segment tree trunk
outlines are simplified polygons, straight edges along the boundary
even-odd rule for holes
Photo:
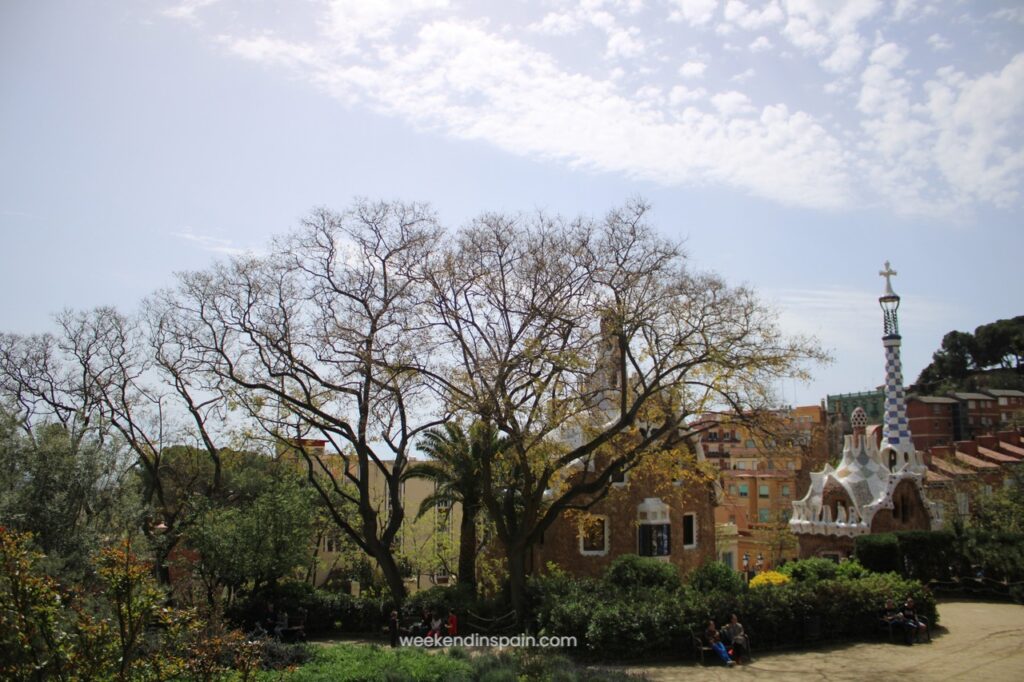
[[[460,529],[459,557],[458,562],[458,584],[468,586],[474,595],[476,594],[476,584],[475,567],[477,539],[476,528],[476,519],[478,507],[474,505],[463,505]]]
[[[406,590],[404,580],[400,570],[391,552],[383,547],[377,548],[375,547],[371,549],[377,549],[382,550],[375,552],[374,558],[376,559],[395,602],[395,608],[399,607],[404,601],[406,597]]]
[[[528,567],[527,562],[527,547],[520,545],[509,545],[507,552],[511,604],[515,612],[517,626],[525,630],[526,618],[526,580]]]

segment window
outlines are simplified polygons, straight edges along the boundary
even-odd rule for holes
[[[761,523],[769,523],[771,520],[771,510],[767,508],[758,508],[758,521]]]
[[[691,549],[697,547],[697,537],[696,514],[692,513],[687,513],[683,515],[683,543],[684,549]]]
[[[758,492],[759,498],[769,498],[769,486],[766,484],[760,484],[758,487]]]
[[[609,536],[608,517],[593,515],[581,521],[579,536],[579,550],[582,555],[589,556],[602,556],[608,553],[609,545]]]
[[[730,568],[734,570],[736,569],[735,562],[735,558],[733,552],[729,551],[721,552],[720,561],[725,564]]]
[[[937,404],[934,404],[932,410],[933,410],[933,414],[937,415],[941,414],[941,406]]]
[[[788,523],[791,518],[792,514],[792,510],[787,508],[782,511],[781,514],[782,521]]]
[[[795,461],[791,460],[787,462],[787,469],[791,470],[795,470],[796,466],[796,465]]]
[[[749,488],[748,484],[739,484],[739,496],[744,498],[749,496]]]
[[[787,484],[783,484],[781,487],[781,492],[782,496],[787,497],[791,496],[790,495],[790,486]]]
[[[616,486],[621,487],[625,487],[628,483],[628,472],[620,471],[616,470],[612,475],[610,479],[611,483]]]
[[[958,514],[962,517],[966,517],[970,511],[969,500],[968,495],[964,492],[956,492],[955,494]]]
[[[745,447],[750,448],[754,448],[755,444],[754,440],[748,438],[745,442]]]
[[[746,470],[746,462],[740,461],[736,463],[736,468],[739,470]]]
[[[658,498],[646,498],[638,507],[638,554],[642,556],[669,556],[671,552],[671,537],[668,505]]]
[[[641,524],[638,528],[638,554],[641,556],[670,556],[670,524]]]
[[[1008,399],[1005,397],[999,397],[998,400],[998,405],[1003,406],[1004,406],[1008,405]]]
[[[729,517],[729,523],[733,525],[737,524],[736,523],[736,515],[734,514],[730,514]]]
[[[733,496],[737,495],[738,490],[736,484],[730,484],[729,487],[729,494]]]

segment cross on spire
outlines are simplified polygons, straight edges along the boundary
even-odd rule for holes
[[[892,269],[889,261],[888,260],[884,262],[885,269],[878,272],[880,276],[886,277],[886,286],[885,295],[895,295],[891,285],[891,277],[897,275],[898,273]]]

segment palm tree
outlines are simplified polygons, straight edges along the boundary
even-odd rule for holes
[[[492,457],[504,447],[504,440],[492,425],[476,421],[467,432],[458,422],[446,422],[444,426],[425,431],[419,450],[430,456],[431,460],[411,465],[403,475],[403,479],[422,478],[434,481],[435,491],[422,501],[417,518],[441,506],[449,509],[453,503],[460,502],[462,509],[460,532],[458,568],[458,584],[468,585],[475,594],[475,560],[477,548],[476,519],[482,508],[482,490],[481,461],[486,457]]]

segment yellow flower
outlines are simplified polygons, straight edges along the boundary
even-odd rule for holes
[[[777,571],[768,571],[758,575],[750,581],[750,587],[754,588],[766,585],[782,585],[791,581],[788,576]]]

